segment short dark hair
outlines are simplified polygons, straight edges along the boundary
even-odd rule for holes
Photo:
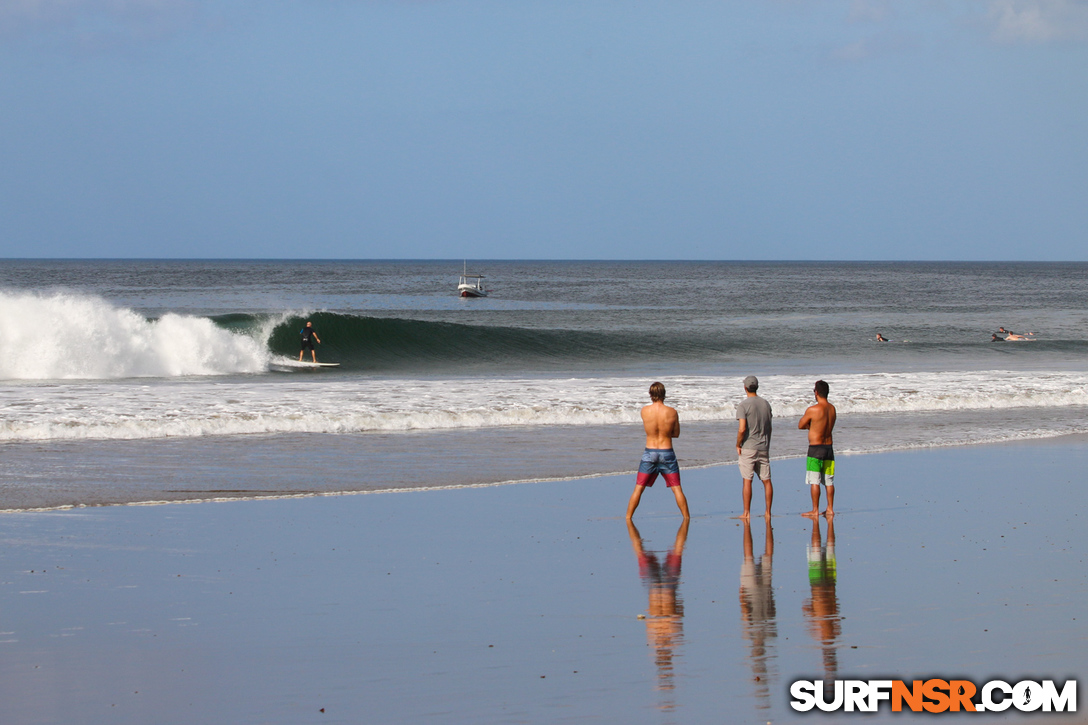
[[[815,391],[816,395],[823,398],[827,398],[829,391],[829,387],[828,383],[823,380],[818,380],[815,384]]]
[[[666,394],[665,386],[660,382],[653,382],[649,389],[649,394],[652,401],[664,401]]]

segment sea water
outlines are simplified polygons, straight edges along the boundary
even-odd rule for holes
[[[813,381],[825,379],[839,411],[838,451],[848,453],[1049,437],[1087,431],[1088,391],[1088,264],[641,262],[473,262],[469,271],[486,275],[489,298],[457,298],[458,262],[264,261],[5,261],[0,262],[0,437],[8,474],[0,480],[0,508],[481,484],[627,470],[642,443],[637,421],[650,381],[662,380],[686,427],[677,447],[683,465],[707,465],[731,460],[734,412],[744,375],[756,374],[776,416],[774,456],[802,455],[796,420],[811,402]],[[306,319],[319,331],[318,359],[341,367],[319,370],[291,368]],[[991,341],[999,326],[1036,337],[1032,342]]]

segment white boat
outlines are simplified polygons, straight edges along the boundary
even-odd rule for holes
[[[489,294],[482,281],[484,277],[483,275],[471,275],[467,274],[467,263],[466,261],[463,273],[460,277],[457,289],[460,297],[485,297]]]

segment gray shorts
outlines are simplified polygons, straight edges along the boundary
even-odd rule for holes
[[[747,480],[757,477],[762,481],[766,481],[771,479],[771,470],[769,458],[769,451],[765,450],[751,449],[742,448],[738,461],[742,479]]]

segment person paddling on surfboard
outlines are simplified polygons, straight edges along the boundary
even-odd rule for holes
[[[305,351],[309,349],[311,353],[312,361],[316,364],[316,353],[314,344],[315,340],[319,345],[321,342],[314,328],[311,321],[307,321],[304,328],[300,331],[301,337],[301,348],[299,356],[299,362],[301,362]]]

